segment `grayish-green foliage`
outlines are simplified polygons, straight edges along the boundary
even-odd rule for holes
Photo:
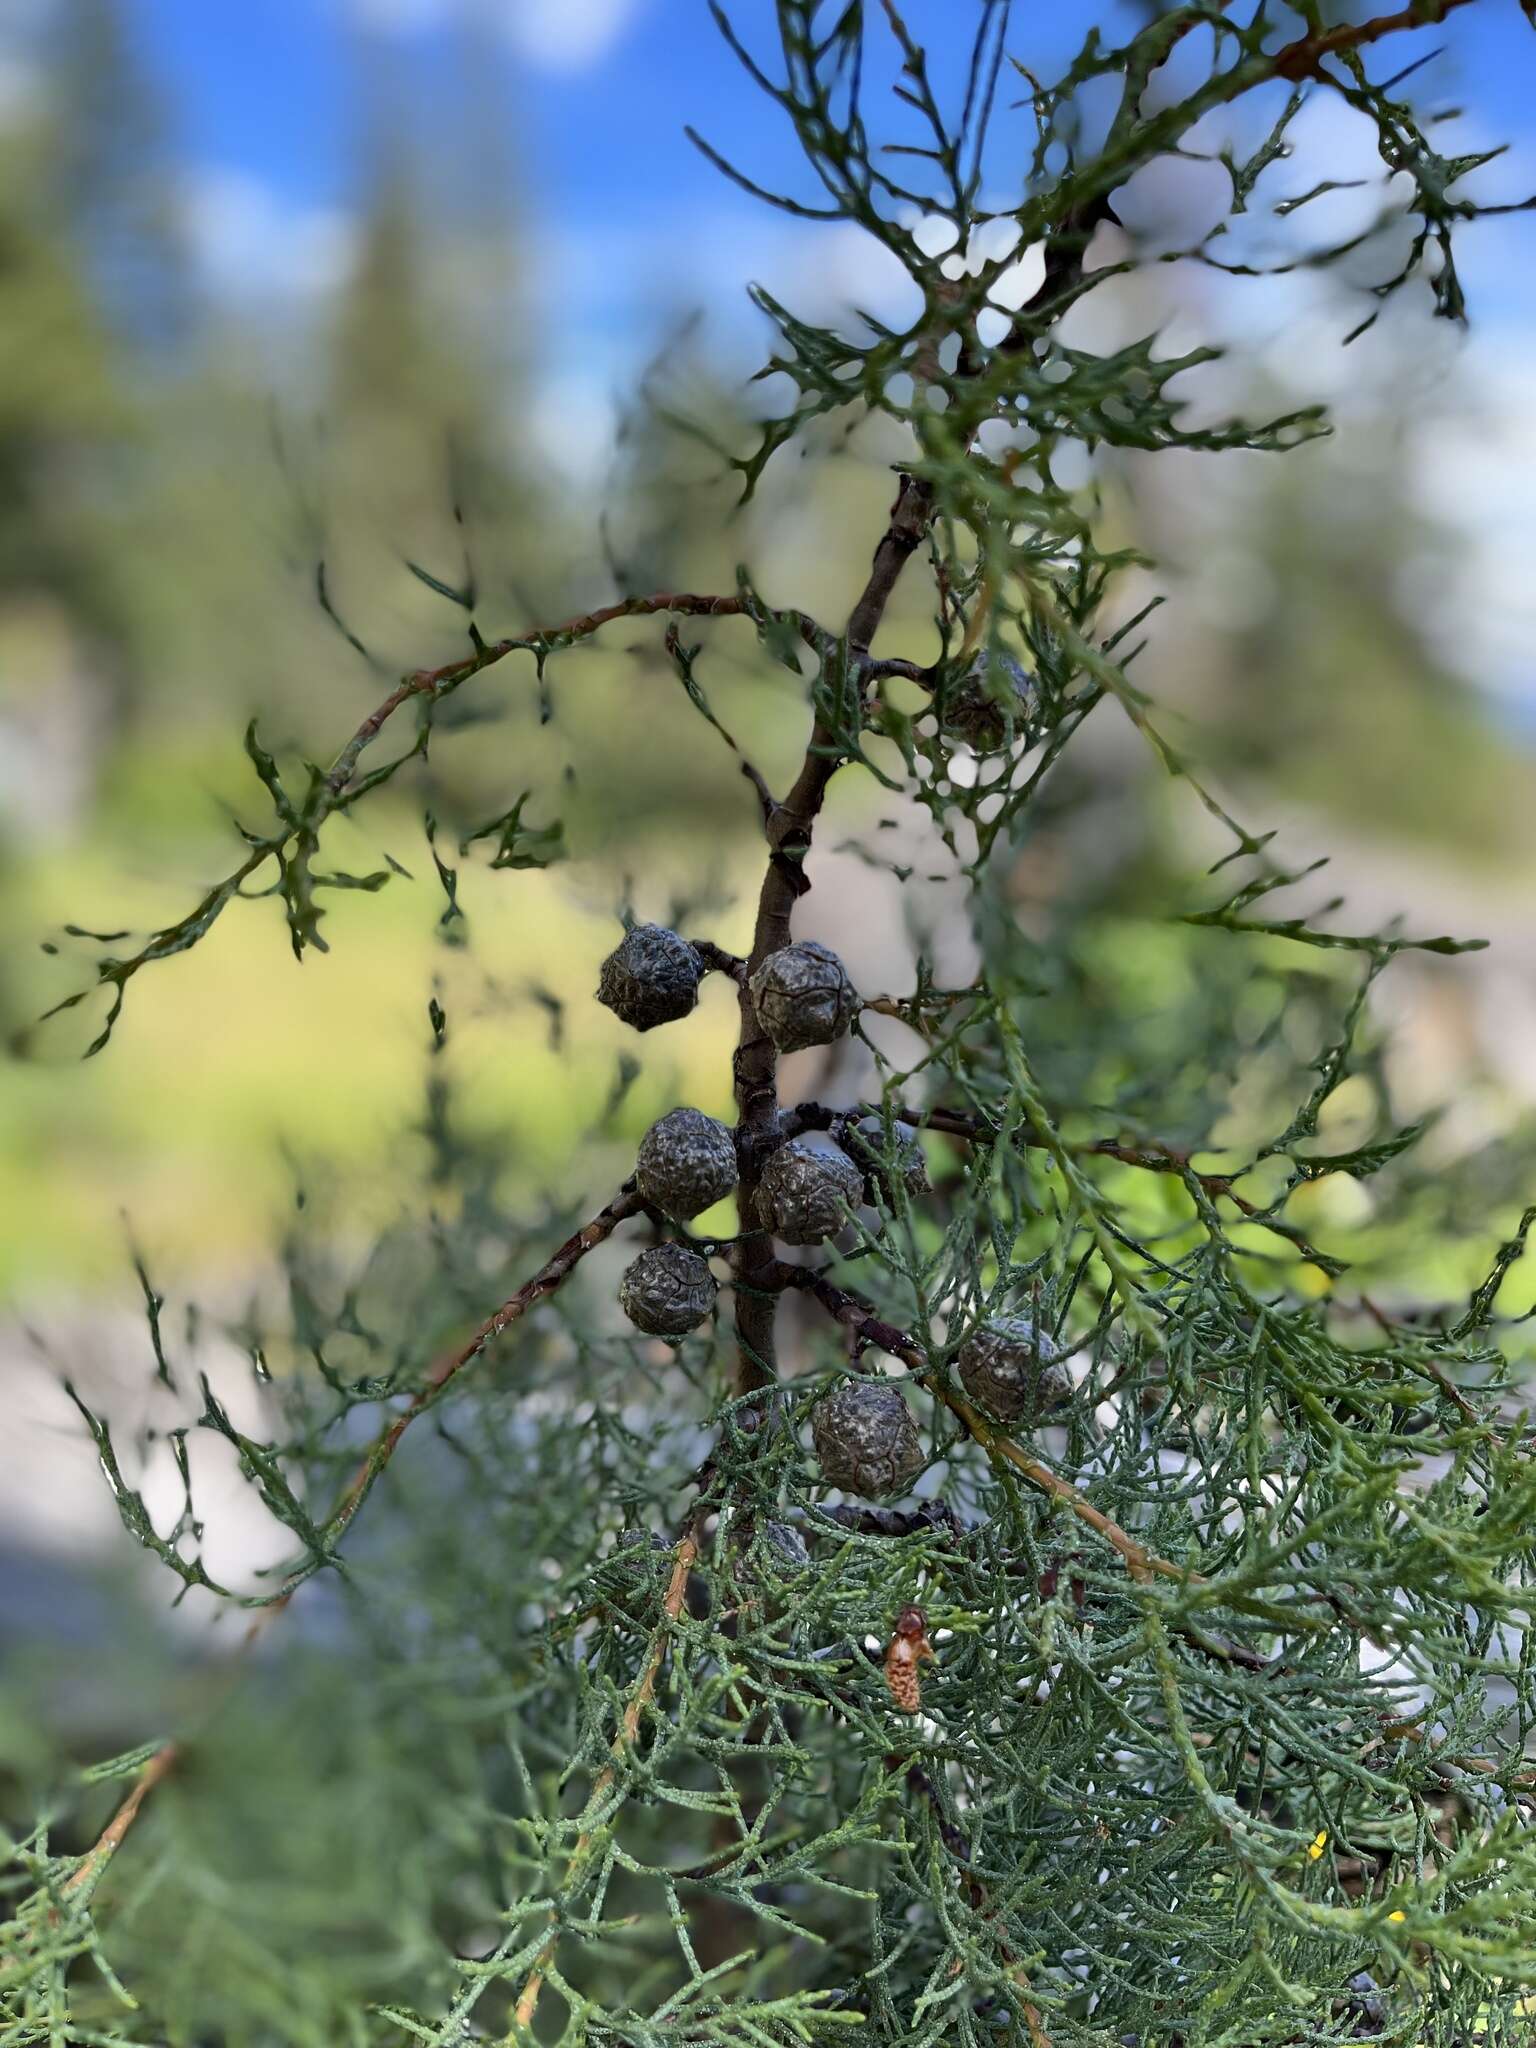
[[[1204,0],[1159,13],[1119,48],[1095,34],[1051,87],[1009,60],[1007,7],[986,6],[958,105],[944,104],[896,9],[779,0],[772,58],[717,21],[796,129],[821,196],[773,203],[864,227],[905,265],[923,301],[911,328],[819,329],[762,293],[785,403],[730,460],[750,493],[777,451],[820,423],[884,416],[925,513],[911,578],[926,574],[935,654],[882,653],[758,594],[647,598],[507,642],[481,636],[472,591],[434,584],[472,619],[464,660],[410,676],[328,766],[281,767],[251,728],[245,748],[268,809],[238,865],[180,922],[98,965],[112,1020],[138,971],[193,945],[243,896],[279,895],[298,955],[320,943],[320,890],[388,884],[323,865],[326,826],[427,753],[441,706],[491,664],[527,653],[554,692],[564,651],[617,615],[736,619],[667,651],[706,718],[709,657],[734,633],[803,680],[815,758],[863,771],[926,814],[970,886],[980,977],[887,1001],[915,1033],[903,1062],[870,1033],[881,1101],[857,1105],[873,1201],[779,1288],[778,1356],[712,1328],[665,1344],[625,1326],[614,1293],[637,1242],[685,1241],[752,1293],[740,1246],[683,1232],[631,1193],[551,1258],[580,1216],[506,1213],[491,1146],[462,1135],[444,1077],[452,1029],[436,1003],[420,1204],[366,1257],[334,1250],[323,1203],[296,1212],[283,1313],[257,1306],[240,1332],[267,1403],[260,1437],[237,1429],[143,1273],[158,1374],[191,1401],[172,1443],[187,1495],[175,1527],[156,1526],[104,1421],[84,1412],[129,1533],[190,1589],[292,1617],[286,1655],[189,1713],[175,1753],[154,1744],[91,1771],[5,1852],[12,1920],[0,1933],[0,2043],[390,2044],[524,2038],[618,2044],[1029,2043],[1033,2048],[1516,2041],[1536,1961],[1530,1636],[1536,1476],[1499,1347],[1500,1294],[1529,1217],[1468,1300],[1402,1315],[1368,1301],[1295,1217],[1295,1197],[1324,1174],[1370,1182],[1384,1214],[1408,1186],[1417,1127],[1394,1114],[1372,999],[1402,949],[1459,950],[1433,933],[1345,933],[1274,901],[1306,883],[1198,782],[1127,671],[1140,621],[1112,608],[1126,553],[1101,545],[1095,493],[1058,480],[1068,449],[1281,451],[1326,429],[1320,412],[1185,426],[1181,397],[1212,351],[1165,356],[1153,334],[1101,356],[1062,341],[1063,316],[1138,259],[1113,233],[1115,193],[1147,162],[1210,145],[1229,172],[1233,215],[1303,204],[1286,175],[1288,129],[1312,92],[1337,95],[1373,123],[1408,251],[1376,296],[1425,285],[1438,314],[1462,316],[1451,238],[1480,158],[1441,158],[1397,86],[1372,83],[1379,42],[1417,17],[1345,24]],[[1160,916],[1181,919],[1199,993],[1154,1011],[1118,980],[1114,921],[1064,910],[1044,937],[1023,937],[1005,884],[1084,720],[1121,712],[1232,835],[1214,882],[1169,878]],[[900,1375],[929,1460],[917,1506],[834,1501],[811,1452],[814,1408],[856,1368]],[[259,1593],[216,1587],[202,1560],[189,1445],[216,1435],[294,1544],[290,1563]],[[1021,1316],[1051,1338],[1074,1381],[1066,1403],[1005,1428],[965,1398],[954,1360],[981,1320]],[[977,329],[1006,252],[956,275],[912,231],[917,214],[948,221],[955,250],[998,221],[1045,250],[1044,284],[996,341]],[[945,724],[980,648],[1026,667],[1030,699],[1000,699],[1001,745],[974,756]],[[463,839],[515,871],[559,855],[548,807],[530,798]],[[936,1649],[916,1716],[899,1711],[881,1661],[905,1605],[921,1604]],[[133,1779],[144,1795],[120,1841],[62,1854],[53,1807],[72,1825]],[[984,207],[989,138],[1025,123],[1025,174],[1007,208]],[[1321,1133],[1345,1083],[1369,1094],[1374,1126],[1340,1152]],[[766,888],[803,892],[805,845],[773,838],[777,807],[758,778],[774,852]],[[863,70],[895,50],[897,119],[878,142]],[[632,1068],[571,1145],[605,1157]],[[846,1129],[832,1109],[790,1104],[771,1140]],[[501,1290],[486,1275],[541,1276],[462,1348]],[[417,726],[376,768],[363,756],[396,714]],[[927,1129],[928,1189],[895,1111]],[[452,924],[455,868],[433,843]],[[1222,264],[1220,231],[1184,254]]]

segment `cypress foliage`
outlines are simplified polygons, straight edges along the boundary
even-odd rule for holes
[[[285,1249],[288,1309],[243,1331],[273,1427],[247,1435],[150,1310],[160,1377],[193,1397],[174,1445],[187,1499],[174,1529],[154,1522],[107,1422],[79,1402],[128,1532],[185,1585],[284,1624],[293,1646],[170,1736],[89,1771],[74,1804],[125,1794],[92,1848],[62,1854],[54,1816],[5,1844],[10,1920],[0,1931],[0,2042],[785,2044],[836,2041],[1088,2048],[1523,2041],[1536,1948],[1531,1610],[1536,1474],[1500,1347],[1500,1288],[1524,1248],[1529,1213],[1467,1300],[1421,1315],[1365,1302],[1297,1213],[1325,1175],[1369,1183],[1389,1214],[1421,1129],[1394,1116],[1372,1018],[1376,987],[1405,948],[1452,955],[1470,942],[1414,932],[1347,933],[1271,901],[1304,880],[1200,782],[1130,672],[1137,634],[1095,486],[1065,483],[1066,451],[1285,451],[1327,430],[1321,410],[1191,423],[1175,383],[1214,359],[1142,336],[1105,355],[1063,339],[1065,317],[1136,262],[1116,201],[1140,168],[1253,127],[1250,153],[1218,140],[1233,214],[1300,204],[1283,173],[1292,125],[1314,96],[1339,98],[1374,126],[1405,253],[1375,297],[1416,286],[1461,318],[1452,230],[1479,210],[1463,183],[1487,158],[1441,156],[1379,61],[1393,36],[1447,13],[1446,3],[1336,25],[1202,0],[1163,11],[1117,45],[1096,31],[1053,86],[1011,63],[1005,7],[987,8],[953,109],[897,9],[778,0],[772,60],[717,23],[796,132],[821,197],[759,195],[797,215],[858,225],[904,266],[922,300],[910,327],[818,328],[759,290],[790,401],[727,457],[749,496],[775,455],[822,422],[881,417],[901,448],[888,523],[848,617],[831,624],[758,592],[643,594],[507,639],[473,625],[463,659],[405,676],[326,765],[285,771],[250,729],[245,748],[271,816],[186,918],[97,966],[103,1046],[136,979],[263,888],[281,898],[296,955],[320,945],[324,890],[388,884],[325,865],[327,828],[420,762],[442,704],[503,664],[558,693],[562,654],[622,619],[653,631],[703,717],[711,661],[753,651],[801,686],[802,765],[778,792],[749,764],[768,848],[749,957],[683,930],[701,972],[735,985],[736,1226],[674,1220],[625,1170],[578,1214],[507,1209],[492,1144],[463,1135],[441,1073],[450,1024],[434,1001],[422,1205],[360,1263],[335,1252],[316,1208]],[[1271,1021],[1183,1044],[1105,987],[1100,927],[1023,938],[1007,879],[1085,721],[1123,715],[1231,839],[1209,882],[1175,885],[1196,974],[1233,974]],[[968,888],[979,971],[970,984],[874,995],[831,973],[826,1029],[863,1042],[879,1086],[857,1104],[781,1101],[778,1048],[756,1015],[764,962],[809,936],[822,801],[836,776],[867,777],[926,816]],[[203,1555],[186,1446],[195,1430],[221,1437],[294,1548],[259,1593],[220,1585]],[[708,1261],[721,1303],[692,1335],[647,1338],[618,1309],[622,1271],[662,1241]],[[895,151],[877,138],[864,75],[876,46],[896,52]],[[517,807],[495,863],[518,870],[561,857],[559,830],[522,826]],[[1349,1150],[1329,1149],[1330,1107],[1346,1085],[1368,1092],[1376,1121]],[[791,1241],[768,1232],[792,1142],[796,1202],[834,1205]],[[987,141],[1024,124],[1017,198],[993,204]],[[1002,318],[993,295],[1021,250],[1041,249],[1040,283]],[[893,594],[918,587],[930,622],[874,652]],[[622,1127],[624,1082],[572,1142],[601,1159]],[[519,1276],[499,1308],[486,1302],[488,1266]],[[1219,265],[1219,230],[1182,254]]]

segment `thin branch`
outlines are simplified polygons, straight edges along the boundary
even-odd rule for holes
[[[1336,1263],[1293,1226],[1272,1215],[1238,1191],[1234,1183],[1253,1168],[1250,1164],[1229,1174],[1195,1171],[1189,1151],[1151,1139],[1135,1145],[1105,1138],[1064,1144],[1062,1149],[1073,1157],[1104,1157],[1150,1172],[1175,1175],[1210,1199],[1225,1198],[1237,1208],[1243,1218],[1286,1239],[1305,1260],[1321,1265],[1324,1270],[1336,1269]],[[973,1142],[999,1142],[1006,1134],[982,1118],[941,1108],[924,1112],[901,1112],[901,1120]],[[1009,1141],[1032,1149],[1056,1150],[1051,1140],[1027,1121],[1007,1135]]]
[[[1391,34],[1439,24],[1453,10],[1468,4],[1470,0],[1414,0],[1394,14],[1377,16],[1362,22],[1340,25],[1330,30],[1298,38],[1275,54],[1271,66],[1277,75],[1297,82],[1309,76],[1327,80],[1322,65],[1324,58],[1345,51],[1357,51]]]
[[[743,959],[721,948],[709,941],[690,940],[688,944],[707,968],[724,973],[739,986],[745,977],[748,963]]]
[[[882,994],[861,998],[861,1007],[864,1011],[892,1018],[919,1032],[924,1029],[923,1018],[930,1011],[946,1011],[964,1003],[978,1000],[978,992],[973,988],[959,990],[928,990],[905,997]],[[900,1121],[910,1121],[903,1115]]]
[[[662,1603],[662,1611],[644,1667],[626,1705],[608,1763],[595,1780],[584,1810],[582,1824],[567,1872],[564,1892],[568,1897],[583,1871],[600,1836],[595,1820],[617,1778],[618,1764],[637,1739],[643,1712],[652,1699],[665,1654],[670,1627],[677,1622],[685,1603],[689,1573],[699,1554],[700,1514],[695,1510],[675,1548],[669,1582]],[[532,2023],[547,1973],[559,1943],[558,1919],[534,1962],[517,2000],[512,2034],[508,2038],[515,2041]]]
[[[873,682],[893,677],[911,681],[930,690],[935,686],[935,671],[933,665],[923,665],[902,657],[885,657],[868,660],[864,671],[866,678]]]
[[[904,474],[887,528],[878,545],[867,583],[849,618],[845,636],[850,650],[857,655],[867,654],[880,625],[891,596],[905,566],[922,542],[932,507],[932,487],[925,482]]]
[[[150,1757],[133,1787],[97,1840],[62,1887],[65,1896],[79,1892],[86,1900],[132,1826],[145,1799],[168,1774],[178,1759],[179,1745],[171,1740]]]
[[[378,1437],[322,1525],[328,1540],[341,1536],[394,1453],[408,1426],[435,1401],[449,1382],[530,1309],[555,1291],[585,1255],[605,1241],[621,1221],[642,1211],[641,1197],[628,1187],[562,1244],[545,1265],[483,1322],[468,1342],[436,1363],[409,1404]],[[178,1745],[170,1741],[151,1758],[141,1777],[64,1889],[71,1890],[94,1882],[133,1825],[145,1799],[177,1761]],[[247,1649],[262,1629],[287,1607],[306,1573],[292,1577],[250,1626],[242,1646]]]
[[[1258,1213],[1233,1191],[1232,1180],[1241,1176],[1193,1172],[1188,1152],[1153,1139],[1136,1145],[1105,1138],[1070,1144],[1067,1148],[1078,1156],[1100,1156],[1149,1171],[1194,1178],[1209,1195],[1229,1196],[1240,1206]],[[972,1142],[997,1143],[1006,1133],[982,1117],[943,1108],[900,1113],[901,1120]],[[1013,1142],[1032,1149],[1046,1149],[1049,1141],[1027,1122],[1007,1135]],[[910,1007],[911,999],[895,998],[885,1014],[900,1015],[903,1003]]]
[[[622,1221],[643,1212],[643,1200],[632,1186],[628,1186],[560,1246],[543,1267],[488,1316],[465,1345],[436,1364],[409,1404],[377,1438],[323,1525],[328,1538],[343,1533],[393,1454],[408,1427],[439,1397],[445,1387],[530,1309],[555,1292],[583,1258],[607,1239]]]
[[[585,639],[616,619],[667,613],[707,617],[742,616],[751,609],[745,596],[710,596],[663,592],[629,598],[576,617],[554,627],[541,628],[480,645],[472,655],[432,670],[418,670],[404,677],[394,691],[365,719],[336,759],[326,780],[334,796],[345,791],[362,753],[400,706],[414,697],[440,698],[479,672],[519,650],[542,655]],[[809,618],[796,614],[800,630],[811,643],[819,630]]]

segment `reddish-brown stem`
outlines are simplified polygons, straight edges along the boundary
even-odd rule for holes
[[[1326,77],[1321,67],[1324,58],[1348,50],[1358,50],[1394,33],[1435,25],[1454,9],[1469,4],[1469,0],[1417,0],[1392,14],[1378,16],[1362,22],[1341,25],[1328,31],[1298,38],[1281,49],[1272,59],[1275,74],[1295,82],[1307,76]]]
[[[1235,1183],[1248,1168],[1231,1174],[1201,1173],[1192,1169],[1190,1152],[1155,1140],[1136,1146],[1105,1138],[1066,1145],[1066,1151],[1081,1157],[1105,1157],[1147,1171],[1176,1175],[1199,1189],[1208,1200],[1226,1198],[1246,1218],[1286,1239],[1304,1259],[1323,1264],[1326,1256],[1297,1229],[1269,1213],[1237,1190]],[[940,1109],[914,1113],[904,1119],[972,1142],[993,1141],[1000,1135],[995,1127],[967,1113]],[[1050,1141],[1026,1123],[1011,1134],[1011,1142],[1030,1148],[1049,1147]]]
[[[713,596],[663,592],[625,599],[551,627],[536,629],[477,646],[473,654],[436,668],[411,672],[363,722],[339,754],[326,780],[333,796],[342,794],[356,769],[361,754],[401,705],[415,697],[438,697],[518,650],[541,653],[573,644],[618,619],[666,613],[704,617],[741,616],[750,609],[749,600],[740,596]],[[800,618],[800,631],[814,644],[819,630],[810,619]]]
[[[1101,1156],[1153,1172],[1174,1174],[1183,1177],[1191,1173],[1189,1152],[1152,1140],[1139,1146],[1105,1138],[1069,1145],[1067,1149],[1084,1156]],[[938,1107],[924,1112],[900,1113],[903,1120],[973,1142],[994,1141],[1002,1134],[981,1117]],[[1196,1172],[1191,1175],[1208,1194],[1227,1196],[1250,1213],[1258,1212],[1232,1189],[1233,1176]],[[1012,1141],[1028,1148],[1044,1147],[1046,1139],[1026,1123],[1011,1134]]]
[[[643,1199],[631,1188],[626,1188],[560,1246],[542,1268],[487,1317],[464,1346],[436,1362],[408,1405],[377,1438],[323,1525],[328,1538],[338,1537],[349,1524],[411,1423],[437,1398],[445,1386],[531,1308],[556,1290],[584,1256],[606,1240],[619,1223],[643,1211]]]
[[[168,1742],[150,1757],[127,1797],[119,1807],[96,1842],[61,1888],[66,1896],[93,1884],[112,1857],[132,1826],[143,1802],[175,1765],[179,1752],[176,1742]]]

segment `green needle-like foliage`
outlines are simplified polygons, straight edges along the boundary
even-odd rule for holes
[[[921,305],[909,327],[820,328],[761,291],[783,403],[729,460],[746,495],[806,431],[877,420],[898,454],[894,506],[853,613],[830,624],[758,591],[634,594],[549,630],[472,641],[462,661],[409,674],[326,766],[280,767],[251,727],[245,749],[270,809],[235,868],[181,921],[97,965],[106,1043],[130,982],[254,894],[280,896],[296,954],[321,945],[321,890],[389,885],[320,864],[330,822],[421,764],[442,705],[502,662],[558,694],[563,655],[617,619],[643,623],[741,766],[708,692],[726,649],[800,681],[800,773],[778,793],[750,763],[768,850],[750,959],[687,933],[698,965],[738,984],[736,1236],[697,1236],[627,1163],[605,1181],[635,1063],[571,1145],[596,1164],[580,1211],[508,1209],[491,1143],[462,1136],[442,1065],[451,1029],[435,1000],[421,1205],[364,1258],[310,1204],[284,1251],[286,1301],[241,1325],[269,1425],[247,1434],[175,1339],[142,1267],[159,1380],[190,1400],[170,1443],[186,1498],[174,1527],[152,1518],[123,1447],[77,1394],[126,1527],[185,1587],[282,1622],[288,1645],[169,1735],[55,1795],[106,1831],[85,1854],[57,1850],[58,1815],[4,1846],[9,1922],[0,1932],[0,2043],[559,2043],[1236,2048],[1353,2042],[1515,2044],[1536,2030],[1536,1681],[1531,1660],[1536,1464],[1499,1338],[1531,1214],[1507,1243],[1490,1215],[1484,1277],[1467,1299],[1398,1310],[1363,1296],[1304,1200],[1322,1178],[1369,1183],[1381,1228],[1412,1194],[1419,1121],[1395,1114],[1378,1026],[1396,955],[1463,949],[1434,931],[1355,932],[1290,909],[1314,870],[1288,867],[1203,784],[1130,671],[1140,632],[1099,495],[1104,451],[1281,452],[1328,430],[1316,406],[1259,422],[1189,412],[1214,350],[1166,353],[1153,333],[1099,354],[1063,336],[1069,314],[1141,264],[1116,202],[1135,172],[1176,155],[1215,157],[1230,177],[1230,218],[1178,256],[1234,272],[1243,216],[1285,219],[1331,182],[1297,193],[1289,131],[1314,97],[1339,99],[1375,128],[1398,254],[1375,299],[1422,284],[1440,316],[1463,316],[1452,243],[1484,156],[1440,156],[1397,85],[1372,82],[1386,47],[1457,0],[1367,18],[1201,0],[1157,11],[1119,45],[1096,30],[1054,85],[1013,61],[1006,5],[953,10],[980,23],[953,106],[894,2],[778,0],[772,52],[712,3],[719,29],[796,131],[818,197],[759,195],[795,215],[859,226],[905,267]],[[859,1105],[782,1102],[763,963],[795,941],[824,794],[844,771],[923,819],[969,902],[977,979],[858,1000],[820,1035],[862,1038],[879,1084]],[[1115,952],[1113,916],[1065,902],[1044,935],[1022,933],[1009,880],[1040,817],[1059,817],[1084,721],[1125,717],[1231,841],[1208,881],[1153,876],[1189,989],[1139,998]],[[925,1471],[895,1506],[831,1487],[814,1421],[840,1389],[904,1388]],[[204,1565],[190,1451],[217,1436],[293,1548],[259,1590],[221,1587]],[[774,1242],[757,1194],[780,1147],[802,1137],[844,1144],[866,1181],[840,1232]],[[643,1337],[614,1308],[621,1261],[662,1240],[692,1248],[728,1293],[683,1336]],[[565,857],[553,806],[535,792],[460,839],[514,872]],[[1051,1399],[1013,1411],[967,1367],[969,1340],[999,1320],[1026,1331],[1025,1372],[1060,1367]],[[1043,252],[1039,288],[1001,319],[991,294],[1025,249]],[[428,822],[448,927],[462,921],[448,837]],[[886,611],[898,584],[930,614],[905,650]],[[1356,1143],[1329,1136],[1343,1089],[1372,1104]],[[129,1801],[96,1817],[102,1780]],[[1000,200],[995,160],[1023,170]]]

